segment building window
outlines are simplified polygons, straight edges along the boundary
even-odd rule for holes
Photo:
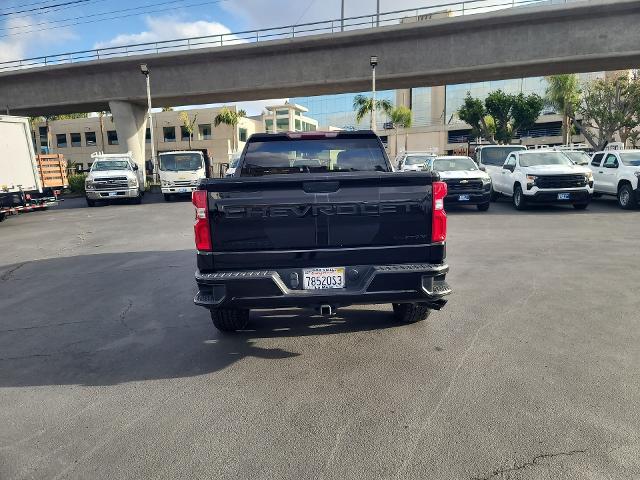
[[[266,119],[265,122],[265,129],[267,133],[269,133],[273,132],[273,120],[271,119]]]
[[[185,126],[181,126],[181,140],[184,141],[189,141],[190,139],[190,134]]]
[[[67,146],[67,139],[66,134],[56,134],[56,144],[58,148],[66,148]]]
[[[296,131],[301,131],[302,129],[302,122],[298,119],[296,119],[295,122],[295,127]]]
[[[171,126],[172,127],[163,127],[163,134],[164,142],[175,142],[176,140],[176,136],[175,127]]]
[[[70,133],[71,146],[74,147],[80,147],[81,145],[81,134],[79,133]]]
[[[247,129],[245,128],[240,128],[239,131],[239,139],[241,142],[245,142],[247,141],[248,133]]]
[[[281,109],[283,110],[276,110],[276,115],[279,116],[288,116],[289,114],[289,110],[285,109]]]
[[[288,118],[286,119],[278,119],[276,120],[276,124],[278,131],[289,131],[289,122]]]
[[[96,136],[95,132],[85,132],[85,144],[88,146],[95,146],[96,144]]]
[[[151,133],[150,128],[146,128],[145,137],[145,142],[147,143],[151,143]]]
[[[198,126],[198,139],[201,140],[210,140],[211,138],[211,124],[201,124],[199,125]]]
[[[39,138],[40,146],[43,147],[48,147],[48,139],[47,128],[46,126],[44,127],[39,127]]]
[[[107,132],[107,136],[108,144],[111,145],[118,145],[119,143],[117,133],[115,130],[110,130],[108,131]]]

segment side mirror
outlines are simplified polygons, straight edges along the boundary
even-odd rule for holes
[[[137,164],[133,164],[133,169],[134,171],[138,171],[139,169],[138,165]]]
[[[486,167],[483,165],[479,165],[479,170],[485,172],[486,172]]]
[[[515,168],[515,166],[511,165],[505,165],[507,164],[503,165],[503,169],[509,170],[509,171],[513,172]]]

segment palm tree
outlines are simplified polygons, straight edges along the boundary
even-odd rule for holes
[[[546,101],[547,105],[553,108],[562,115],[562,129],[563,143],[567,144],[571,143],[571,135],[572,125],[576,109],[580,102],[581,94],[578,76],[574,74],[564,74],[545,77],[548,84],[546,91]]]
[[[373,109],[373,98],[360,94],[359,94],[354,97],[353,104],[353,108],[356,113],[356,120],[359,124],[365,116],[372,115]],[[375,100],[376,111],[382,111],[388,116],[390,115],[394,105],[388,100],[385,99]]]
[[[389,116],[394,126],[396,132],[395,139],[395,152],[397,156],[398,152],[398,132],[399,128],[405,129],[405,140],[404,150],[407,151],[408,147],[408,133],[406,130],[412,126],[412,112],[410,108],[401,105],[395,108],[390,112]]]
[[[190,151],[192,147],[192,142],[194,130],[197,119],[198,114],[195,113],[192,121],[187,111],[180,111],[179,117],[183,124],[184,129],[186,130],[189,135],[189,141],[188,139],[189,147]]]
[[[233,127],[233,152],[237,151],[237,143],[236,126],[238,125],[240,118],[245,117],[247,113],[243,110],[233,110],[225,106],[220,109],[218,113],[214,118],[214,126],[216,127],[223,124]]]

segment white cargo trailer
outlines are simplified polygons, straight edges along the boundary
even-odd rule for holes
[[[42,197],[42,185],[37,164],[30,127],[29,119],[24,117],[6,116],[0,115],[0,221],[4,219],[6,214],[22,210],[30,210],[36,208],[43,208],[50,204],[50,199]]]

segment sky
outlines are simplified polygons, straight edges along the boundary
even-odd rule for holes
[[[70,52],[74,52],[120,45],[251,30],[339,18],[341,0],[0,0],[0,62]],[[379,0],[381,12],[445,3],[437,0]],[[375,13],[376,0],[345,0],[345,17]],[[260,113],[264,102],[241,105],[251,114]]]

